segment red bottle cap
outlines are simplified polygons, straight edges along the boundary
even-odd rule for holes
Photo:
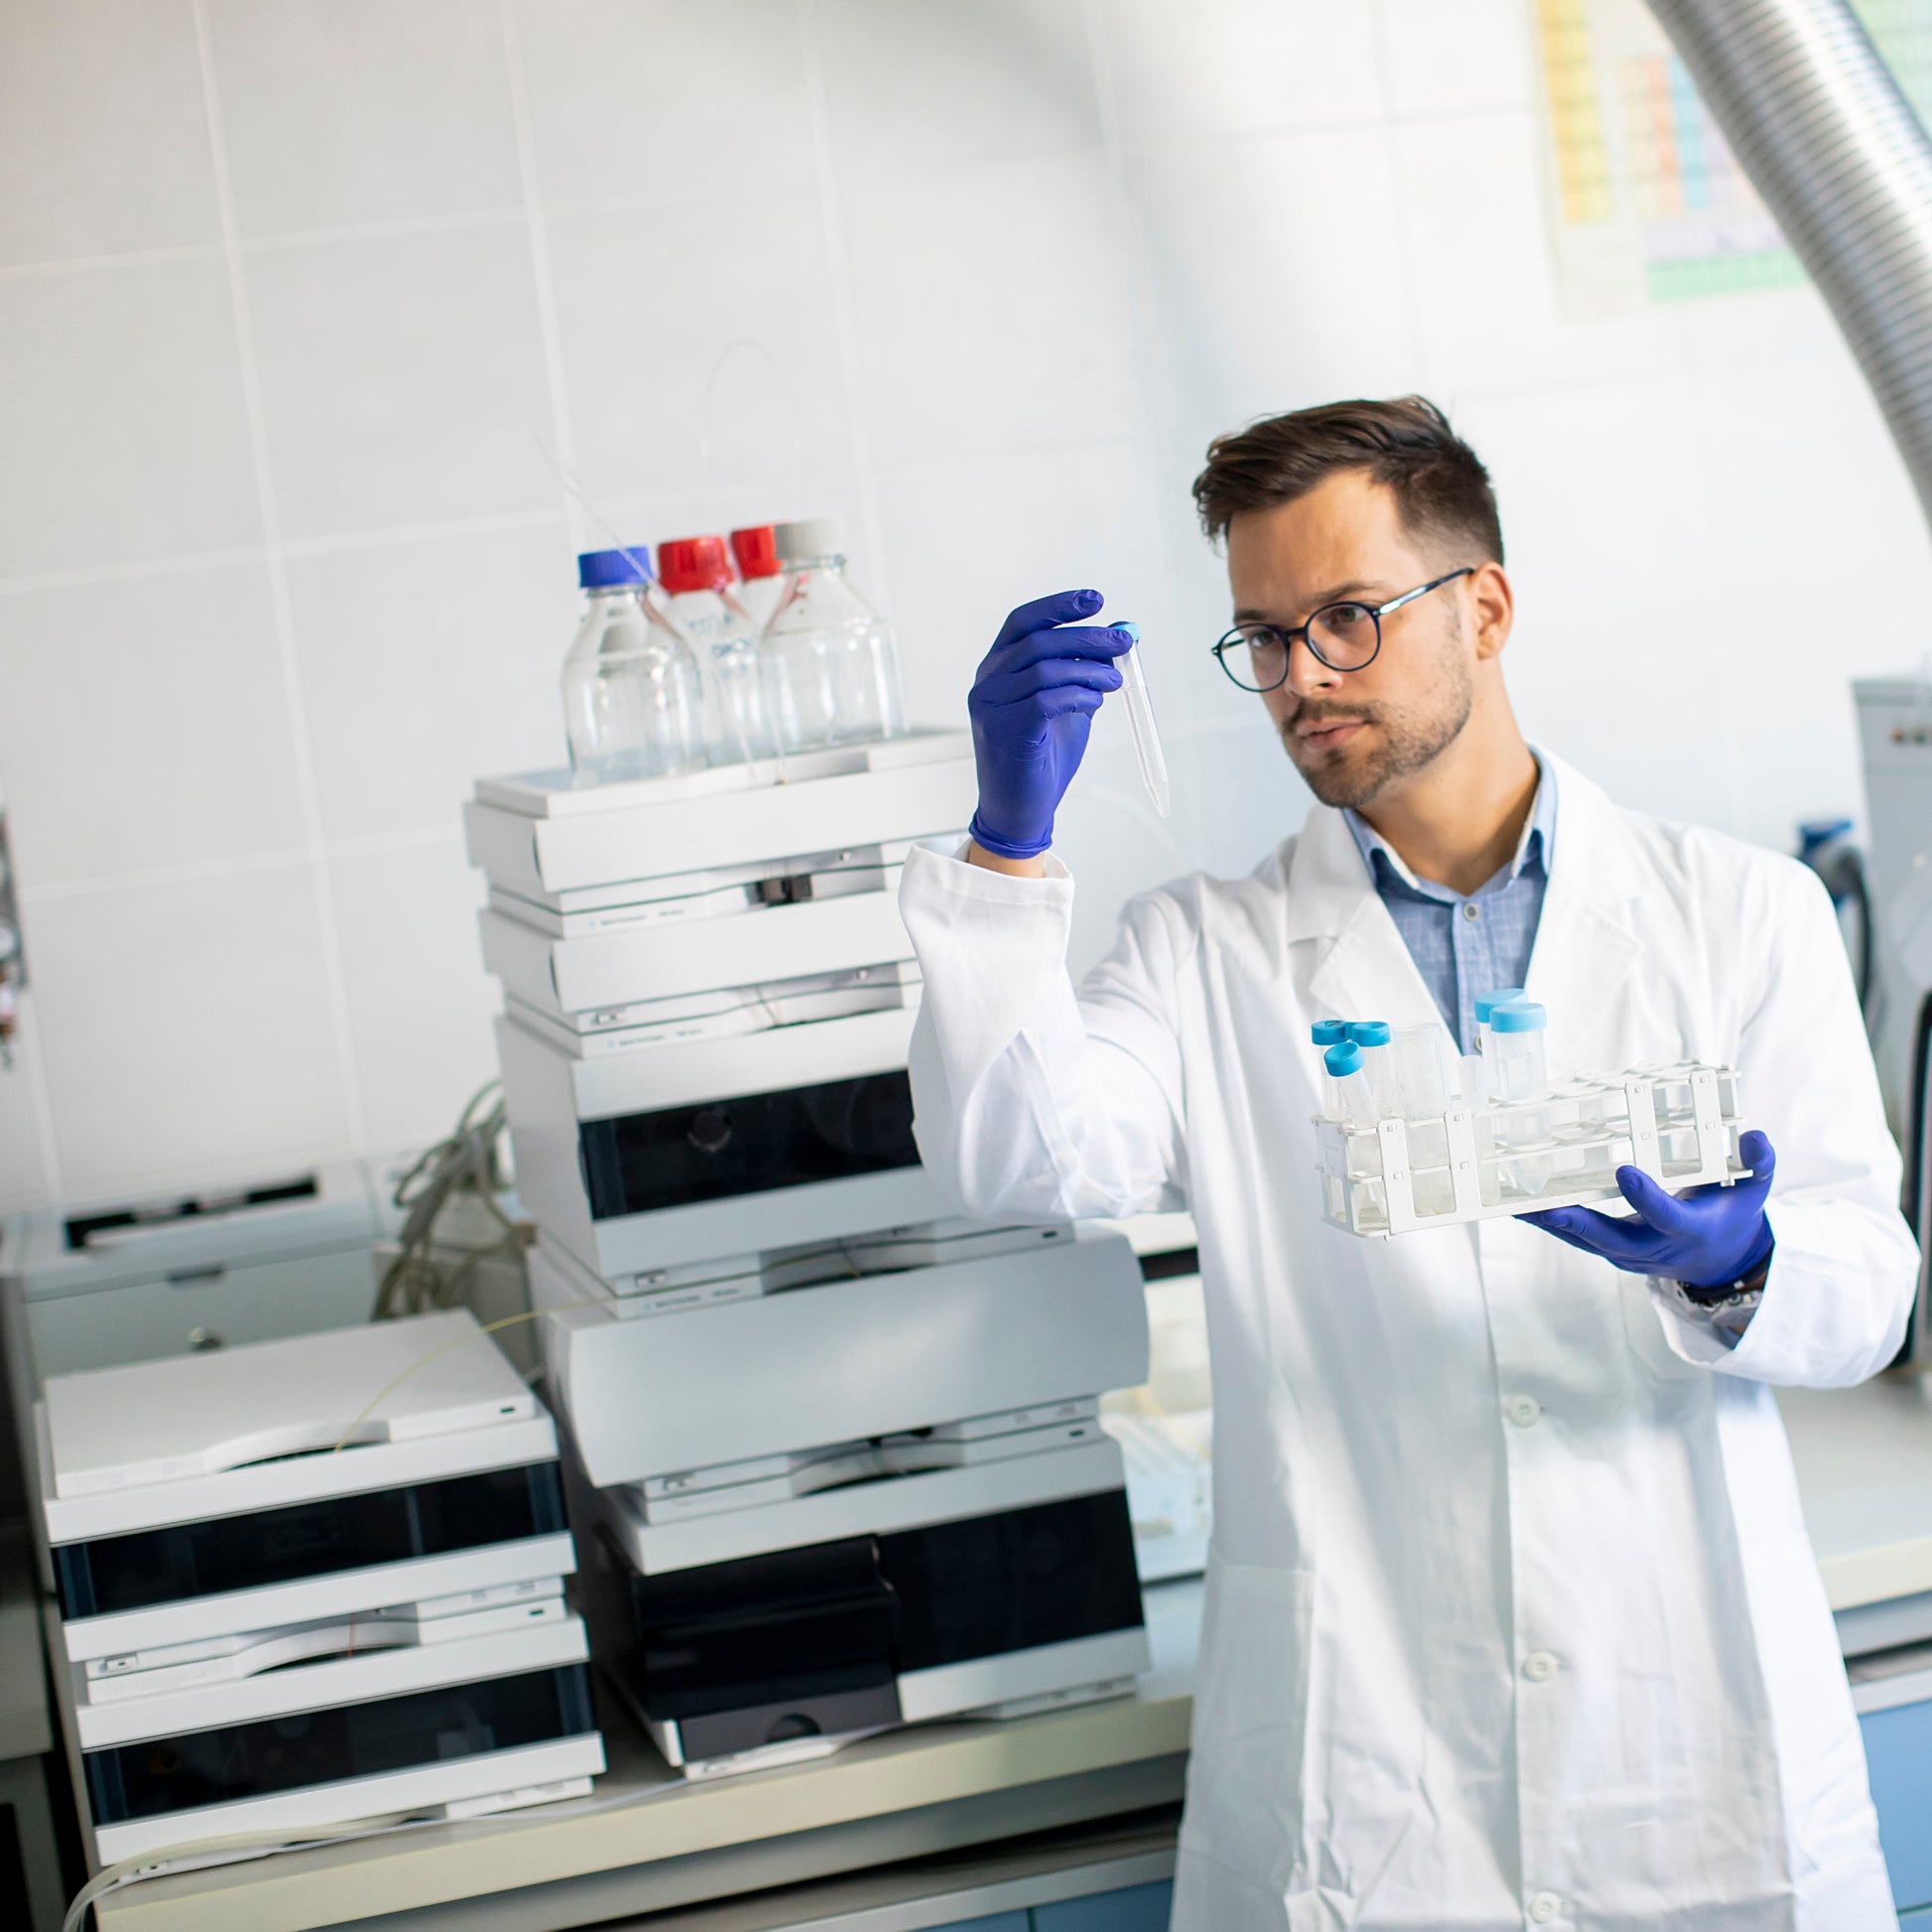
[[[724,537],[715,535],[662,541],[658,547],[659,581],[666,592],[673,595],[689,592],[721,589],[731,582],[731,570]]]
[[[730,543],[742,576],[747,581],[778,574],[780,570],[774,539],[774,526],[765,525],[737,529],[731,532]]]

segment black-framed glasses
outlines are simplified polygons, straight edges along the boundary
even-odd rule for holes
[[[1353,600],[1335,602],[1315,611],[1304,624],[1290,628],[1257,621],[1237,623],[1213,645],[1213,652],[1225,673],[1238,687],[1251,692],[1270,692],[1286,680],[1294,642],[1301,637],[1317,660],[1336,672],[1358,671],[1373,661],[1381,646],[1381,619],[1457,578],[1472,574],[1477,567],[1465,565],[1376,606]]]

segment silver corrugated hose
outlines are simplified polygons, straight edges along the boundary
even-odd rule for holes
[[[1932,516],[1932,143],[1847,0],[1651,0],[1730,147],[1829,304],[1881,407],[1930,520]]]

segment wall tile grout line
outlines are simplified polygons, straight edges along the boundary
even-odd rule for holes
[[[405,217],[327,228],[278,231],[237,238],[236,246],[243,255],[264,254],[376,240],[401,239],[512,226],[524,217],[521,207],[504,207],[457,214]]]
[[[206,0],[192,0],[214,186],[222,233],[256,491],[263,534],[279,660],[291,737],[293,772],[305,826],[322,953],[321,966],[336,1043],[339,1072],[350,1143],[359,1150],[366,1142],[366,1115],[356,1063],[334,887],[327,860],[310,726],[302,690],[285,554],[281,542],[252,321],[237,234],[232,187]]]
[[[572,550],[579,553],[589,546],[587,507],[578,500],[571,483],[579,472],[555,292],[549,238],[520,33],[512,0],[497,0],[523,202],[521,214],[526,230],[534,282],[556,463],[564,474],[560,480]]]
[[[89,875],[23,887],[20,895],[22,905],[33,906],[137,890],[172,887],[312,865],[317,853],[312,844],[268,849],[262,852],[132,869],[121,873]]]
[[[108,254],[34,261],[0,265],[0,283],[43,281],[128,267],[157,266],[185,262],[211,262],[220,260],[224,252],[222,243],[215,241],[117,252]]]
[[[1431,388],[1430,359],[1419,295],[1400,139],[1404,128],[1417,123],[1396,113],[1394,69],[1389,48],[1386,0],[1373,0],[1370,23],[1377,75],[1389,111],[1378,117],[1397,211],[1396,256],[1411,362]],[[1452,116],[1458,119],[1474,118],[1483,109]]]
[[[1113,244],[1128,304],[1132,363],[1130,444],[1140,461],[1144,485],[1157,501],[1154,524],[1162,584],[1170,588],[1179,579],[1178,559],[1173,555],[1169,518],[1160,512],[1160,441],[1148,407],[1158,364],[1150,299],[1142,273],[1125,166],[1127,150],[1107,30],[1106,0],[1085,0],[1084,21],[1101,135],[1102,162]]]
[[[459,538],[512,533],[566,522],[566,510],[561,504],[547,508],[511,511],[419,524],[364,529],[293,539],[283,538],[277,547],[284,558],[308,558]],[[226,549],[85,566],[69,570],[0,579],[0,597],[73,589],[198,571],[244,563],[267,562],[270,548],[264,543]]]
[[[869,553],[868,590],[880,607],[890,613],[893,603],[863,345],[826,96],[824,54],[816,0],[795,0],[814,155],[822,238],[826,254],[842,377],[850,420],[850,441]],[[801,504],[793,514],[811,513]]]

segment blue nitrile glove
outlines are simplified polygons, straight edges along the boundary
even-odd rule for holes
[[[1674,1280],[1691,1289],[1720,1289],[1750,1274],[1770,1254],[1774,1237],[1763,1207],[1775,1171],[1775,1155],[1767,1136],[1754,1130],[1742,1135],[1738,1152],[1751,1171],[1749,1177],[1730,1184],[1701,1185],[1678,1198],[1633,1165],[1618,1168],[1616,1178],[1624,1199],[1637,1212],[1634,1219],[1620,1219],[1582,1206],[1555,1208],[1521,1217],[1622,1270]]]
[[[968,700],[977,763],[980,800],[969,829],[973,841],[987,853],[1011,859],[1035,858],[1051,843],[1054,813],[1084,754],[1094,713],[1106,693],[1119,688],[1123,676],[1111,661],[1134,643],[1130,628],[1082,626],[1104,602],[1100,592],[1082,589],[1036,600],[1013,610],[979,668]]]

